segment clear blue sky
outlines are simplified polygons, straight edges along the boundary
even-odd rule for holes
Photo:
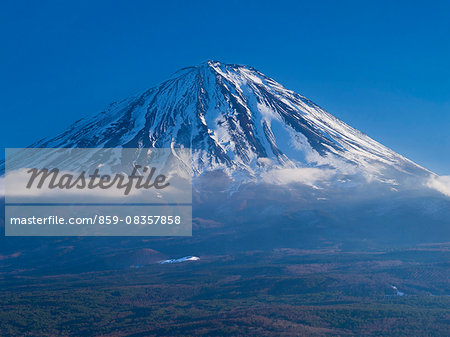
[[[0,70],[1,147],[24,147],[37,140],[63,130],[75,120],[102,109],[111,102],[155,85],[180,68],[198,64],[209,59],[251,65],[288,87],[308,97],[341,119],[416,162],[441,174],[450,174],[450,1],[251,1],[43,1],[22,1],[2,0],[0,4],[0,35],[1,39]]]

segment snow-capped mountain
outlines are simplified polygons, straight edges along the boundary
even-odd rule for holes
[[[285,88],[280,84],[251,67],[209,61],[198,66],[182,69],[160,85],[111,105],[104,111],[76,122],[65,132],[55,137],[42,140],[29,147],[34,148],[172,148],[172,152],[178,159],[179,148],[191,148],[194,173],[192,199],[195,237],[185,241],[153,241],[154,247],[170,245],[182,257],[198,251],[201,244],[205,253],[265,247],[318,247],[357,242],[361,247],[439,242],[448,240],[449,199],[450,191],[447,177],[440,177],[408,160],[333,116],[303,96]],[[26,163],[37,163],[31,167],[56,167],[68,168],[91,167],[90,157],[72,152],[63,159],[56,149],[44,157],[38,150],[33,158],[27,158]],[[143,158],[150,151],[132,150],[125,163]],[[117,156],[104,156],[105,168],[121,162]],[[100,150],[94,152],[114,152]]]
[[[174,74],[171,78],[157,86],[137,95],[112,104],[104,111],[76,122],[65,132],[54,138],[41,140],[30,147],[144,147],[172,148],[183,147],[192,149],[194,171],[196,175],[213,170],[221,170],[236,179],[257,179],[273,169],[304,170],[298,172],[311,175],[311,170],[326,170],[345,175],[360,173],[367,178],[395,184],[398,176],[428,176],[432,173],[391,150],[333,116],[305,97],[285,88],[280,84],[251,67],[210,61],[197,66],[185,68]]]

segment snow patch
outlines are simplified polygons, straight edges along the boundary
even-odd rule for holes
[[[171,259],[160,261],[159,260],[159,264],[169,264],[180,263],[190,261],[196,261],[200,260],[200,258],[195,256],[188,256],[177,259]]]

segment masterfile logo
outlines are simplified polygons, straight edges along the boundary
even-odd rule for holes
[[[70,235],[83,236],[133,236],[192,235],[192,174],[190,149],[111,148],[93,149],[7,149],[6,154],[5,191],[6,207],[6,236],[66,236]]]
[[[78,176],[68,173],[61,174],[60,170],[56,168],[50,170],[46,168],[40,169],[34,168],[27,171],[31,176],[26,186],[27,190],[33,188],[33,184],[36,183],[36,188],[41,189],[46,183],[49,189],[54,189],[56,188],[69,190],[74,188],[79,189],[96,189],[94,188],[107,189],[114,187],[124,190],[124,195],[128,195],[133,187],[137,189],[146,189],[153,188],[158,189],[163,189],[170,185],[165,175],[161,174],[157,175],[155,179],[152,179],[155,174],[156,168],[152,167],[137,165],[133,165],[133,170],[131,174],[127,176],[123,174],[117,173],[113,176],[107,174],[101,175],[97,167],[92,174],[88,174],[83,170]],[[139,174],[140,168],[146,176]]]

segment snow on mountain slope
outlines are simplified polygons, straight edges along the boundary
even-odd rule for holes
[[[35,143],[31,147],[182,147],[192,148],[194,171],[196,175],[219,169],[236,179],[256,179],[267,176],[267,172],[274,170],[295,170],[306,178],[317,169],[345,174],[361,173],[368,179],[374,179],[395,184],[396,176],[428,176],[432,173],[410,161],[336,118],[306,98],[290,90],[251,67],[209,61],[196,67],[184,68],[173,75],[170,79],[155,87],[140,94],[112,104],[103,112],[78,121],[65,132],[54,138]]]

